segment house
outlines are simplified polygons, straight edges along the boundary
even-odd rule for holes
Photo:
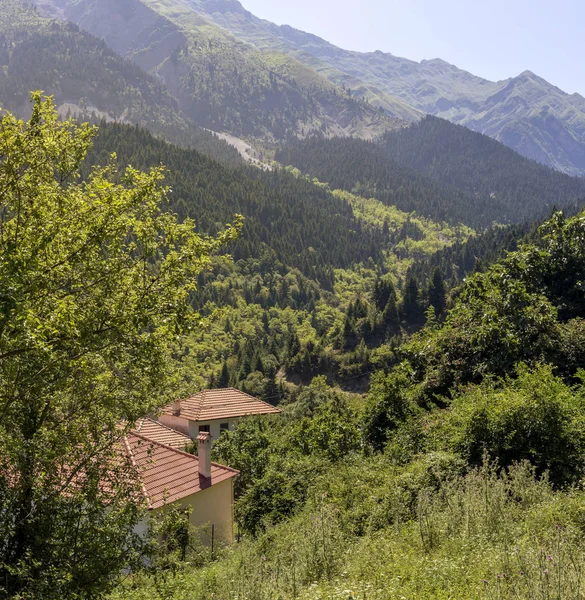
[[[211,437],[209,433],[203,432],[197,436],[198,457],[183,451],[180,447],[186,443],[191,443],[189,438],[149,419],[141,419],[134,430],[124,437],[124,448],[139,476],[142,489],[150,511],[162,510],[167,505],[172,504],[191,509],[189,517],[191,525],[204,528],[204,536],[209,541],[213,532],[214,539],[232,544],[234,536],[234,478],[240,473],[231,468],[211,462]]]
[[[195,439],[200,432],[210,432],[212,439],[217,439],[222,431],[233,429],[237,422],[246,417],[254,415],[279,414],[280,410],[265,402],[234,388],[204,390],[190,397],[176,402],[166,407],[158,418],[160,423],[185,434]]]

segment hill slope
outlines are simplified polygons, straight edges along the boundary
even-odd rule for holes
[[[143,125],[155,133],[175,142],[196,147],[218,159],[235,164],[240,162],[237,152],[226,144],[194,124],[180,110],[176,101],[160,83],[137,66],[117,55],[101,41],[89,34],[80,31],[77,26],[41,17],[32,7],[15,0],[0,0],[0,106],[22,116],[29,112],[28,96],[31,90],[41,89],[54,96],[63,116],[69,113],[85,117],[112,120]]]
[[[316,36],[285,26],[278,26],[258,18],[245,10],[237,0],[188,0],[189,4],[200,14],[260,49],[277,49],[290,54],[313,68],[334,83],[351,88],[356,95],[366,98],[394,114],[399,106],[402,118],[416,118],[416,113],[403,111],[405,105],[426,113],[442,117],[493,137],[527,157],[574,175],[585,175],[585,98],[577,94],[567,94],[529,71],[504,81],[492,82],[473,75],[439,59],[417,62],[380,52],[362,53],[343,50]]]
[[[554,206],[563,207],[585,198],[585,181],[565,175],[523,157],[492,139],[441,119],[427,117],[418,123],[385,135],[379,143],[350,139],[329,140],[313,138],[286,145],[276,155],[282,164],[295,166],[305,173],[338,188],[373,197],[406,211],[414,211],[431,219],[465,223],[473,227],[485,227],[493,223],[516,223],[545,217]]]
[[[346,190],[366,198],[372,197],[406,212],[414,211],[435,221],[462,222],[477,228],[491,223],[490,214],[486,214],[484,206],[474,205],[472,197],[456,189],[438,184],[413,170],[387,158],[382,148],[375,143],[357,139],[325,139],[311,138],[286,145],[277,152],[276,157],[281,164],[294,166],[304,173],[328,184],[333,188]]]
[[[239,40],[194,12],[190,6],[179,0],[53,0],[52,5],[68,19],[108,43],[114,50],[160,78],[177,99],[183,111],[201,125],[217,131],[226,131],[237,136],[272,138],[281,140],[291,136],[303,136],[315,131],[328,135],[357,135],[368,138],[396,125],[387,115],[363,101],[352,97],[302,62],[277,51],[260,51]]]
[[[172,190],[171,208],[182,217],[193,216],[201,233],[213,234],[234,218],[235,213],[244,214],[245,220],[242,235],[230,250],[236,260],[254,258],[298,268],[308,276],[329,286],[331,268],[349,267],[354,263],[369,260],[380,261],[386,238],[380,228],[361,226],[347,201],[336,197],[326,190],[282,172],[264,172],[253,167],[235,168],[223,166],[194,150],[185,150],[156,139],[147,130],[103,123],[89,156],[87,166],[107,162],[109,155],[115,151],[121,166],[131,164],[140,170],[163,164],[167,169],[166,181]]]
[[[555,207],[564,207],[575,201],[585,198],[585,180],[565,175],[526,158],[490,138],[443,119],[428,116],[419,122],[401,130],[385,134],[382,144],[388,157],[442,184],[453,186],[473,196],[495,201],[506,206],[502,220],[517,222],[530,219],[537,215],[542,218]]]

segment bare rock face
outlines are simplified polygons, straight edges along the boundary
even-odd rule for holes
[[[50,0],[38,0],[35,4],[40,14],[45,17],[58,19],[63,20],[64,18],[63,10]]]

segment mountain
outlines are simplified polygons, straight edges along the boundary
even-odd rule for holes
[[[446,221],[453,224],[465,223],[473,227],[481,227],[489,225],[492,219],[485,206],[474,201],[473,197],[454,188],[440,185],[414,170],[388,158],[380,145],[365,140],[336,138],[332,139],[309,138],[285,145],[276,153],[276,158],[281,164],[294,166],[304,173],[330,185],[333,189],[342,189],[366,198],[374,198],[389,206],[396,206],[399,210],[416,213],[437,221]],[[503,211],[504,207],[500,205],[499,210]]]
[[[388,244],[388,236],[377,227],[370,227],[359,222],[348,202],[302,179],[298,179],[283,171],[265,172],[252,166],[235,168],[222,165],[195,150],[180,148],[153,137],[147,130],[110,123],[102,123],[86,162],[85,172],[94,165],[104,164],[114,151],[122,168],[128,165],[145,170],[164,163],[166,170],[166,183],[171,187],[170,208],[182,218],[189,216],[195,219],[198,231],[205,234],[215,234],[238,213],[246,217],[241,237],[229,249],[236,261],[249,259],[262,260],[264,264],[279,264],[297,268],[307,276],[330,287],[331,268],[345,268],[369,259],[380,262],[383,248]]]
[[[428,116],[414,125],[385,134],[377,143],[354,139],[309,139],[287,144],[277,152],[276,157],[282,164],[291,165],[319,180],[366,197],[372,197],[406,211],[415,211],[425,217],[455,223],[459,222],[481,229],[495,223],[518,223],[546,217],[554,207],[569,206],[585,198],[585,180],[566,175],[524,157],[491,138],[445,120]]]
[[[53,95],[62,115],[76,115],[91,119],[102,119],[142,125],[149,128],[152,132],[174,142],[196,147],[220,160],[234,164],[241,162],[236,151],[210,133],[197,126],[180,111],[177,102],[157,79],[146,73],[136,65],[122,58],[106,46],[104,42],[81,30],[75,25],[44,18],[30,6],[15,0],[0,0],[0,106],[21,116],[26,116],[30,110],[28,99],[30,91],[40,89]]]
[[[577,200],[585,199],[585,180],[560,173],[533,160],[528,159],[493,139],[440,118],[428,116],[417,123],[395,132],[390,132],[383,137],[381,143],[387,156],[391,159],[441,184],[452,186],[487,202],[497,202],[506,207],[501,216],[493,219],[499,222],[520,222],[538,216],[543,218],[555,207],[564,207]]]
[[[337,47],[316,36],[285,26],[278,26],[254,16],[236,0],[185,0],[199,14],[261,50],[275,50],[290,54],[336,84],[351,88],[353,94],[404,118],[413,120],[421,112],[445,118],[497,139],[525,156],[573,175],[585,175],[585,98],[577,94],[568,94],[529,71],[504,81],[494,82],[475,76],[440,59],[413,61],[380,52],[364,53],[348,51]],[[404,106],[411,107],[409,113]]]
[[[285,139],[317,132],[330,136],[356,135],[369,138],[397,125],[396,120],[361,99],[356,98],[295,58],[275,50],[257,50],[199,15],[187,3],[177,0],[43,0],[50,3],[53,14],[59,14],[103,40],[118,53],[157,77],[177,99],[182,110],[188,117],[207,128],[249,138],[261,138],[265,141]]]

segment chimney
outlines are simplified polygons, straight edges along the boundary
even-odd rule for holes
[[[179,400],[177,400],[173,403],[172,408],[172,412],[173,416],[180,416],[181,408],[181,401]]]
[[[199,475],[210,479],[211,476],[211,436],[209,432],[199,432],[197,437],[199,466]]]

